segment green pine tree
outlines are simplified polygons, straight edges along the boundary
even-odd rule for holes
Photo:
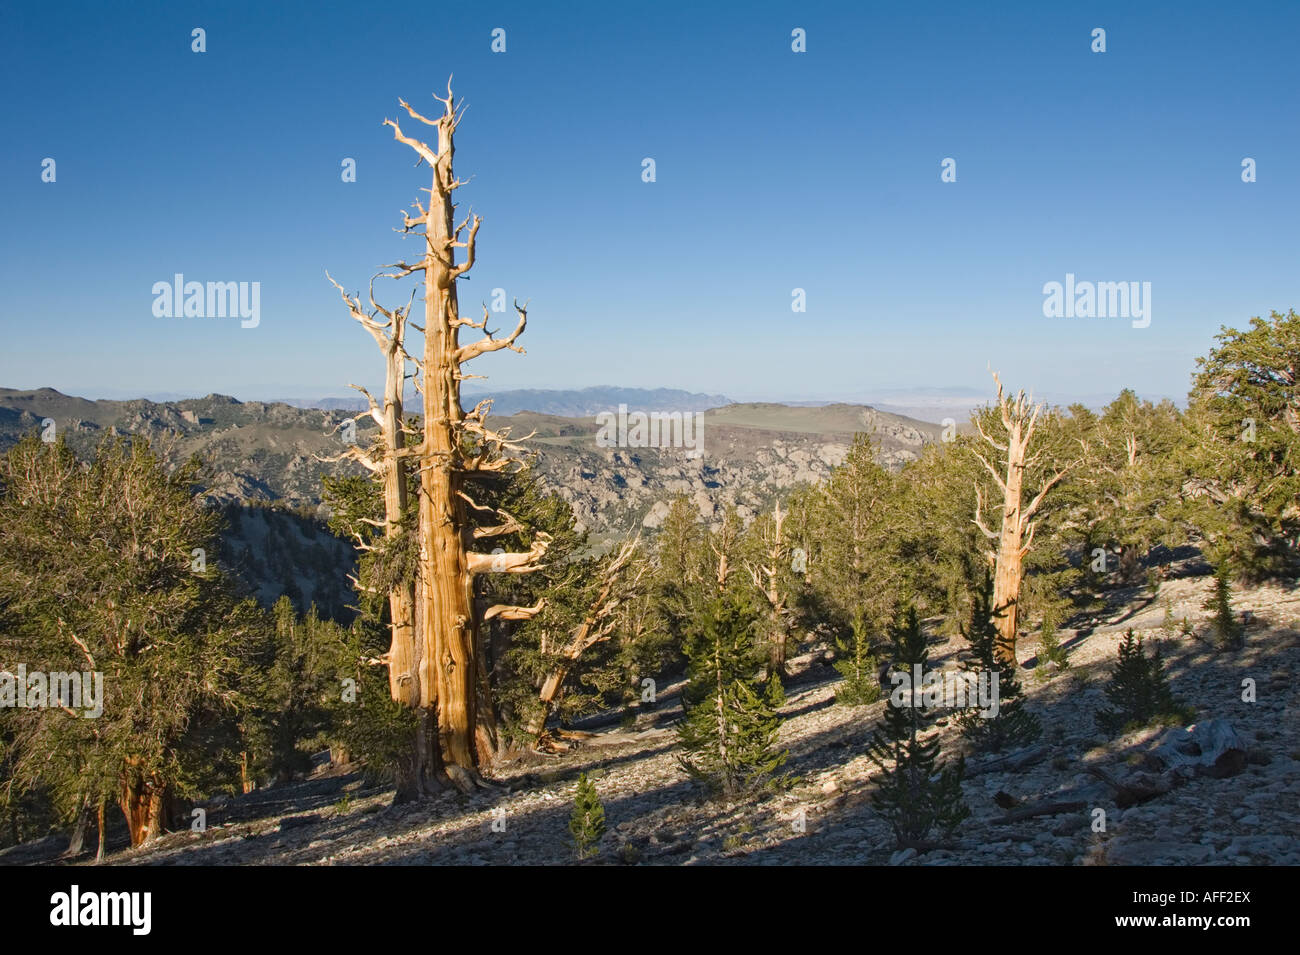
[[[687,715],[677,728],[685,754],[678,758],[688,774],[712,793],[732,797],[777,780],[774,776],[789,754],[776,748],[776,739],[780,718],[765,696],[751,684],[756,667],[753,634],[758,619],[754,609],[732,593],[724,593],[707,601],[698,622],[687,632],[684,647],[689,662],[688,673],[690,681],[682,696]]]
[[[1059,670],[1069,669],[1068,651],[1060,642],[1057,620],[1057,610],[1050,606],[1044,611],[1040,634],[1040,646],[1037,655],[1039,667],[1051,663]]]
[[[1149,658],[1145,653],[1142,640],[1130,629],[1118,649],[1118,665],[1105,692],[1111,706],[1098,712],[1095,719],[1100,730],[1112,735],[1155,723],[1180,724],[1194,719],[1195,711],[1175,699],[1168,685],[1158,648]]]
[[[765,685],[764,700],[767,706],[777,712],[786,702],[785,690],[780,677],[778,673],[773,672]]]
[[[1295,426],[1296,409],[1300,406],[1300,378],[1296,374],[1296,356],[1300,347],[1300,314],[1291,308],[1284,314],[1274,311],[1267,317],[1253,317],[1245,330],[1223,327],[1209,356],[1197,359],[1198,369],[1187,405],[1192,441],[1174,457],[1180,483],[1191,476],[1209,492],[1196,495],[1184,505],[1200,536],[1232,558],[1234,573],[1248,580],[1276,575],[1292,577],[1300,566],[1300,512],[1294,505],[1300,494],[1300,470],[1294,465],[1300,452],[1300,433]]]
[[[998,752],[1033,742],[1041,734],[1041,725],[1036,717],[1024,709],[1022,693],[1017,676],[1017,665],[1013,663],[1002,665],[997,662],[994,650],[997,631],[992,618],[992,582],[987,573],[983,584],[975,594],[969,623],[962,632],[971,646],[973,661],[964,667],[977,673],[998,674],[996,691],[998,703],[996,715],[985,716],[979,705],[964,709],[957,718],[963,734],[977,751]]]
[[[1223,650],[1240,649],[1244,646],[1244,629],[1235,617],[1230,598],[1230,579],[1228,562],[1222,559],[1216,568],[1214,590],[1203,606],[1203,609],[1212,610],[1214,614],[1212,625],[1218,648]]]
[[[873,798],[874,809],[891,824],[899,848],[927,848],[932,831],[947,839],[970,813],[960,790],[965,761],[960,758],[955,766],[938,767],[940,745],[936,736],[924,741],[919,737],[930,718],[917,693],[913,696],[896,686],[884,711],[883,724],[873,735],[868,747],[868,755],[885,773]],[[909,673],[920,673],[928,661],[928,652],[915,607],[909,607],[901,623],[890,629],[894,668]]]
[[[569,825],[578,859],[586,859],[596,854],[596,847],[605,830],[605,814],[594,784],[584,771],[579,777],[574,806]]]
[[[61,440],[51,445],[29,435],[0,456],[0,640],[7,660],[24,662],[31,672],[98,673],[98,699],[68,693],[76,708],[98,710],[94,719],[39,701],[35,708],[0,707],[0,742],[12,741],[1,755],[6,773],[5,798],[43,792],[63,820],[74,821],[89,807],[121,806],[134,845],[154,837],[172,825],[166,810],[173,800],[198,798],[236,783],[242,722],[254,715],[259,695],[259,667],[275,649],[271,619],[250,599],[242,599],[218,563],[220,514],[203,504],[196,484],[202,472],[197,459],[171,469],[143,438],[107,438],[84,465]]]
[[[844,705],[855,706],[876,702],[880,698],[881,690],[877,675],[878,663],[871,653],[865,614],[856,612],[853,619],[851,639],[847,642],[836,638],[836,646],[844,656],[833,664],[843,678],[843,682],[836,688],[836,702]]]

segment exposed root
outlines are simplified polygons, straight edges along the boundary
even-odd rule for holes
[[[493,791],[499,790],[501,787],[483,778],[479,772],[455,765],[449,764],[444,767],[445,775],[452,786],[465,795],[470,795],[477,789]]]
[[[444,767],[444,771],[450,783],[463,794],[470,795],[475,791],[477,774],[456,765],[449,764]]]
[[[551,733],[547,733],[538,737],[532,747],[534,752],[543,755],[560,755],[569,751],[571,746]]]

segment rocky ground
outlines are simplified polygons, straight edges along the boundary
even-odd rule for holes
[[[1044,730],[1038,745],[1012,755],[1020,770],[971,757],[963,789],[971,813],[950,846],[920,853],[897,849],[888,827],[871,809],[874,770],[864,746],[885,704],[851,708],[835,704],[833,672],[814,651],[796,661],[802,672],[788,692],[781,739],[797,782],[785,792],[729,803],[703,800],[677,763],[672,693],[664,693],[659,713],[636,726],[599,730],[562,758],[530,756],[502,769],[497,788],[468,797],[452,791],[415,807],[390,807],[391,791],[365,787],[360,773],[328,772],[302,783],[259,791],[209,808],[207,831],[172,833],[147,849],[112,852],[114,864],[560,864],[574,861],[567,826],[579,771],[594,777],[609,827],[591,864],[1199,865],[1300,864],[1300,697],[1294,679],[1300,672],[1300,590],[1269,586],[1236,594],[1235,608],[1252,616],[1245,650],[1220,652],[1211,645],[1203,603],[1212,583],[1203,577],[1167,581],[1154,596],[1135,590],[1088,630],[1063,632],[1071,663],[1064,672],[1036,665],[1033,640],[1021,648],[1024,688]],[[1111,739],[1096,733],[1094,721],[1123,631],[1130,628],[1162,648],[1175,694],[1197,710],[1198,726],[1224,720],[1243,743],[1236,762],[1176,779],[1152,753],[1170,730],[1153,728]],[[1083,806],[1015,821],[1015,813],[1049,801]],[[953,658],[959,643],[935,637],[930,659],[936,667]],[[1168,791],[1121,809],[1129,784]],[[955,753],[959,744],[955,726],[939,725],[944,752]],[[35,846],[7,852],[10,862],[32,861]],[[1256,702],[1242,701],[1244,679],[1255,681]],[[1105,831],[1095,831],[1099,808],[1105,815]]]

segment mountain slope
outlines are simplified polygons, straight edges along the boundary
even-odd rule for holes
[[[936,440],[941,427],[859,405],[837,404],[817,407],[732,403],[701,412],[702,456],[690,457],[684,447],[600,447],[598,419],[524,412],[491,418],[491,425],[520,437],[535,432],[526,444],[535,452],[531,461],[543,484],[569,502],[578,521],[599,540],[641,527],[658,527],[672,495],[687,494],[705,519],[715,519],[731,503],[747,518],[770,506],[776,495],[801,483],[818,481],[843,460],[856,433],[872,434],[879,443],[881,462],[894,467],[917,456],[924,444]],[[354,412],[295,407],[282,403],[242,402],[220,394],[175,402],[89,401],[46,389],[25,392],[0,388],[0,451],[49,418],[76,453],[86,457],[107,434],[130,434],[147,436],[173,461],[198,453],[208,466],[206,487],[221,502],[262,501],[301,507],[319,506],[323,474],[362,473],[358,465],[330,460],[342,452],[344,429]],[[364,446],[374,428],[364,417],[356,423],[356,440]],[[672,405],[647,403],[640,406],[670,412]],[[600,399],[629,392],[611,388]]]

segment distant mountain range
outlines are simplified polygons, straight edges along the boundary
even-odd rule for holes
[[[589,417],[607,411],[617,412],[620,405],[626,405],[631,410],[670,412],[703,411],[733,403],[726,396],[695,393],[677,389],[647,389],[595,386],[579,390],[565,389],[523,389],[492,392],[467,388],[462,395],[468,405],[487,397],[493,398],[492,412],[497,415],[507,416],[526,411],[542,414],[569,417]],[[360,411],[366,408],[365,398],[358,395],[349,397],[328,397],[317,399],[277,399],[281,403],[297,407],[330,410]],[[412,390],[404,397],[411,410],[419,410],[419,396]]]
[[[882,462],[894,466],[917,456],[924,445],[938,438],[939,426],[864,406],[844,403],[815,406],[728,402],[726,398],[678,391],[598,388],[571,392],[508,392],[507,409],[550,397],[571,414],[560,415],[528,410],[490,418],[493,427],[509,427],[516,437],[536,432],[527,445],[535,454],[531,463],[544,485],[568,501],[579,523],[598,540],[658,524],[674,494],[687,494],[705,519],[715,520],[730,503],[747,518],[770,506],[777,493],[824,478],[844,457],[856,433],[874,434]],[[362,472],[358,465],[330,460],[341,454],[346,424],[356,413],[353,409],[301,408],[277,402],[241,402],[221,394],[172,402],[88,400],[47,389],[26,392],[0,388],[0,451],[49,420],[77,454],[86,457],[107,434],[147,436],[176,461],[197,453],[208,465],[205,483],[212,497],[223,502],[266,502],[311,509],[320,506],[323,474]],[[636,440],[599,442],[596,414],[616,411],[621,403],[631,411],[701,414],[702,454],[692,457],[684,447],[638,447]],[[356,440],[365,445],[374,423],[363,417],[356,424]]]
[[[964,426],[972,412],[993,400],[993,388],[951,387],[868,388],[831,399],[771,394],[763,390],[736,398],[723,395],[664,388],[648,389],[604,385],[580,389],[533,388],[494,392],[468,385],[462,395],[469,402],[492,396],[494,414],[510,415],[525,411],[570,417],[589,417],[604,411],[616,411],[621,403],[633,410],[670,412],[707,410],[735,403],[773,402],[793,407],[823,407],[835,404],[851,404],[935,424],[943,424],[949,418]],[[253,403],[282,404],[305,409],[357,412],[365,409],[365,401],[358,393],[320,397],[242,398]],[[1055,393],[1050,389],[1032,396],[1051,405],[1066,407],[1079,403],[1097,412],[1111,402],[1116,395],[1099,393],[1086,395]],[[91,392],[104,400],[147,400],[158,404],[200,399],[197,394],[168,392],[132,393],[116,390],[97,389]],[[1140,392],[1140,397],[1157,403],[1167,398],[1184,407],[1186,397]],[[412,389],[406,396],[409,410],[419,410],[418,395]]]

